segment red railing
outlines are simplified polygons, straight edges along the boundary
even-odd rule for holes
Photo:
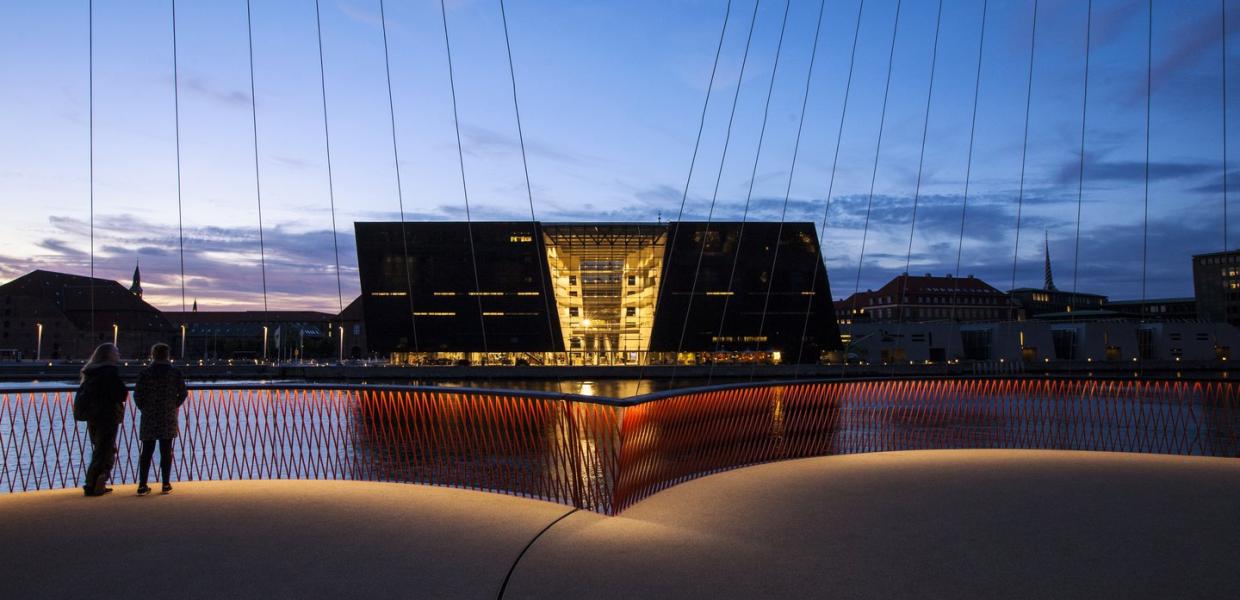
[[[1068,449],[1240,457],[1240,404],[1234,384],[1219,382],[1004,379],[781,382],[674,391],[623,400],[531,392],[397,386],[310,385],[196,386],[183,409],[173,474],[175,480],[268,479],[335,479],[421,483],[499,492],[545,499],[611,515],[666,487],[699,476],[741,466],[796,457],[914,449],[963,448]],[[21,491],[78,486],[89,449],[83,426],[71,418],[71,386],[0,390],[0,490]],[[121,432],[114,482],[131,483],[137,479],[137,416],[131,405]]]

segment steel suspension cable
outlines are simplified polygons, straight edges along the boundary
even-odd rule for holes
[[[716,79],[722,49],[732,6],[732,0],[728,0],[713,61],[707,89],[699,119],[699,123],[689,167],[682,194],[682,198],[677,215],[676,227],[671,227],[671,234],[667,243],[665,256],[674,250],[686,203],[689,189],[699,152],[709,105]],[[670,269],[670,264],[665,264],[659,277],[656,298],[661,298],[666,283],[667,275]],[[645,366],[650,362],[650,352],[647,346],[646,360],[641,363],[639,368],[638,381],[643,378]]]
[[[856,275],[854,292],[850,310],[855,309],[857,294],[858,294],[869,228],[872,212],[872,206],[884,130],[894,58],[894,50],[898,34],[898,27],[902,1],[898,0],[893,25],[893,29],[882,104],[880,115],[880,120],[866,209],[863,232]]]
[[[528,161],[518,98],[519,98],[515,74],[515,69],[504,0],[499,0],[499,5],[511,82],[513,106],[517,129],[522,161],[524,180],[528,202],[532,232],[539,233],[529,172]],[[536,257],[538,265],[539,277],[547,324],[549,349],[549,353],[555,354],[557,341],[562,342],[562,337],[558,341],[555,332],[551,293],[547,285],[549,275],[544,269],[545,254]],[[535,240],[535,249],[540,248],[542,240]],[[562,388],[562,382],[557,378],[557,389]],[[544,357],[544,364],[548,360]]]
[[[334,184],[328,108],[325,79],[325,72],[320,1],[315,0],[316,32],[323,120],[327,177],[332,230],[334,259],[339,311],[343,313],[344,308],[343,301],[342,281],[334,195]]]
[[[839,156],[854,71],[856,51],[858,44],[860,27],[865,1],[861,0],[858,7],[850,53],[849,64],[833,155],[831,171],[821,224],[818,234],[820,236],[816,250],[815,262],[809,288],[814,291],[819,270],[819,260],[825,276],[825,253],[822,249],[822,240],[825,236]],[[797,356],[803,356],[805,342],[808,332],[809,319],[813,305],[813,296],[808,296]],[[798,362],[794,368],[794,379],[799,377],[800,363]],[[848,354],[845,349],[845,363]]]
[[[1221,36],[1221,67],[1222,83],[1221,87],[1222,97],[1222,175],[1223,205],[1222,209],[1223,223],[1223,250],[1225,251],[1229,248],[1228,237],[1228,204],[1229,178],[1228,173],[1229,165],[1228,161],[1227,92],[1227,21],[1226,0],[1220,0],[1221,15],[1220,24],[1222,29]]]
[[[726,161],[737,106],[750,51],[757,15],[762,0],[756,0],[751,18],[741,65],[732,102],[721,155],[720,164],[717,174],[705,228],[702,235],[702,245],[697,259],[677,347],[677,359],[674,363],[671,378],[674,383],[676,370],[679,365],[679,355],[682,350],[693,302],[696,294],[698,280],[716,204],[723,171]]]
[[[908,283],[910,279],[911,257],[915,236],[915,231],[921,190],[924,172],[924,162],[937,64],[937,57],[941,28],[941,22],[943,1],[939,0],[936,15],[935,28],[930,65],[930,71],[923,122],[923,130],[920,144],[919,157],[911,217],[910,230],[906,256],[905,276],[902,280],[899,293],[899,304],[904,305],[909,304],[907,297]],[[905,323],[904,311],[902,308],[897,317],[897,344],[903,339],[903,330]],[[891,367],[893,375],[895,370],[895,361],[893,356]]]
[[[388,96],[390,129],[392,134],[392,145],[395,168],[402,246],[404,262],[403,267],[406,283],[406,294],[411,326],[411,332],[414,352],[419,351],[419,346],[414,306],[411,268],[408,246],[408,238],[403,199],[403,185],[401,179],[401,171],[398,147],[398,140],[390,64],[390,52],[389,48],[384,0],[379,0],[384,56],[386,87]]]
[[[269,323],[268,304],[268,295],[265,258],[265,246],[262,213],[261,174],[259,156],[259,141],[258,134],[255,83],[251,0],[247,0],[246,7],[249,68],[249,74],[251,93],[251,109],[255,174],[256,194],[258,217],[258,228],[260,252],[260,265],[262,281],[263,307],[264,353],[263,360],[267,361],[267,328]]]
[[[1149,208],[1150,165],[1151,121],[1152,91],[1152,44],[1153,22],[1153,0],[1147,0],[1148,15],[1147,28],[1147,55],[1145,125],[1144,189],[1143,208],[1142,243],[1142,277],[1141,281],[1142,321],[1144,321],[1144,302],[1147,296],[1148,232]]]
[[[909,272],[911,265],[911,256],[914,242],[915,230],[924,171],[924,161],[928,135],[928,130],[937,64],[937,56],[941,26],[942,9],[943,1],[939,0],[936,16],[935,30],[930,67],[930,75],[926,99],[922,133],[919,154],[919,158],[911,216],[910,231],[906,255],[905,274]],[[900,300],[902,304],[907,303],[907,285],[909,277],[903,279],[900,292]],[[904,319],[902,311],[898,317],[898,322],[903,323]]]
[[[1145,124],[1144,190],[1142,226],[1142,268],[1141,291],[1141,315],[1138,322],[1145,323],[1147,291],[1149,211],[1151,136],[1152,80],[1152,47],[1153,25],[1153,0],[1147,0],[1147,58]],[[1145,352],[1141,346],[1142,330],[1138,329],[1137,333],[1138,339],[1136,359],[1139,373],[1143,373]]]
[[[177,204],[181,306],[181,321],[180,326],[181,332],[180,354],[181,360],[185,360],[187,331],[186,318],[186,285],[185,250],[183,220],[183,191],[181,145],[179,90],[179,75],[177,29],[176,6],[176,0],[171,0],[171,21],[173,70],[175,150],[177,187]]]
[[[1073,282],[1071,302],[1071,311],[1075,313],[1079,278],[1080,235],[1083,210],[1083,191],[1086,151],[1087,114],[1090,66],[1091,35],[1092,27],[1092,0],[1087,3],[1083,89],[1081,117],[1081,129],[1078,174],[1078,186],[1074,249],[1073,272]],[[1075,314],[1071,320],[1075,321]]]
[[[769,110],[781,56],[791,2],[786,0],[785,7],[773,65],[764,106],[763,115],[743,212],[741,224],[738,232],[736,246],[723,302],[715,349],[718,351],[720,347],[734,283],[735,276],[743,242],[744,232],[756,179],[756,174],[762,152],[769,116]],[[708,376],[708,384],[715,365],[712,361]],[[778,237],[775,247],[778,248]]]
[[[1034,67],[1034,61],[1036,54],[1036,39],[1038,8],[1038,0],[1034,0],[1031,30],[1030,53],[1024,123],[1024,129],[1021,158],[1020,181],[1019,185],[1014,248],[1010,290],[1015,289],[1016,275],[1019,252],[1020,230],[1021,226],[1027,158],[1028,139]],[[1014,307],[1009,301],[1008,321],[1014,320]]]
[[[510,76],[514,112],[522,161],[524,180],[527,196],[530,215],[531,227],[537,231],[537,222],[529,170],[518,98],[518,93],[510,38],[504,0],[499,0],[499,4]],[[556,343],[552,314],[551,301],[546,283],[546,274],[543,269],[542,257],[539,257],[538,264],[540,281],[545,308],[549,339],[551,346],[550,351],[554,352]]]
[[[763,334],[780,251],[783,229],[786,218],[792,184],[794,180],[805,119],[808,108],[808,103],[825,8],[825,0],[820,0],[815,30],[811,44],[811,52],[807,68],[804,89],[787,182],[781,212],[780,221],[775,238],[776,242],[771,263],[758,330],[757,337],[761,338]],[[794,360],[799,364],[801,356],[799,351]],[[814,290],[812,286],[809,290],[811,297]],[[751,378],[756,369],[751,374]]]
[[[962,201],[959,233],[953,283],[952,320],[956,322],[956,314],[959,298],[959,280],[961,269],[967,209],[970,190],[979,99],[982,68],[982,64],[988,6],[988,0],[983,0],[977,58],[974,91],[972,100],[970,129],[966,165],[966,169]]]
[[[478,308],[485,364],[487,355],[489,354],[485,322],[485,317],[483,313],[480,284],[477,266],[476,252],[472,230],[472,223],[467,182],[461,137],[451,49],[447,19],[445,1],[440,0],[441,13],[445,46],[446,51],[453,113],[453,121],[454,125],[466,219],[467,231],[470,248],[470,254],[474,278],[477,304]]]
[[[90,239],[89,258],[90,278],[89,289],[90,323],[92,344],[98,341],[96,324],[95,281],[95,243],[94,194],[95,190],[94,173],[94,103],[93,66],[94,62],[93,23],[93,0],[88,0],[88,141],[89,183],[89,232]]]

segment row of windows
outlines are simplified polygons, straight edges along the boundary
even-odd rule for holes
[[[1208,257],[1201,259],[1199,263],[1206,265],[1214,265],[1237,262],[1238,254],[1234,253],[1224,255]]]
[[[903,308],[903,318],[919,319],[924,318],[962,318],[969,319],[988,318],[993,319],[1001,316],[1006,312],[1000,309],[945,308]],[[897,316],[896,308],[885,308],[868,311],[873,318],[880,319],[893,318]]]

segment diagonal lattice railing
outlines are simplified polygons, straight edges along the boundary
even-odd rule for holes
[[[182,410],[173,474],[175,480],[330,479],[419,483],[490,491],[548,500],[612,515],[657,491],[695,477],[745,465],[800,457],[917,449],[978,448],[1056,449],[1240,457],[1240,403],[1235,386],[1229,382],[1009,379],[784,382],[723,386],[660,393],[624,400],[547,393],[402,386],[313,385],[197,386]],[[0,391],[0,490],[21,491],[71,487],[79,484],[89,449],[83,426],[71,419],[72,387],[50,387]],[[137,479],[137,416],[131,403],[121,433],[114,482],[131,483]]]

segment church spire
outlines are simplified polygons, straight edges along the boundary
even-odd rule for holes
[[[1049,247],[1048,234],[1044,230],[1044,289],[1050,291],[1055,291],[1056,289],[1054,284],[1050,258],[1049,255]]]
[[[136,259],[135,268],[133,275],[132,283],[129,290],[138,297],[141,298],[143,294],[143,290],[141,286],[140,264]]]

